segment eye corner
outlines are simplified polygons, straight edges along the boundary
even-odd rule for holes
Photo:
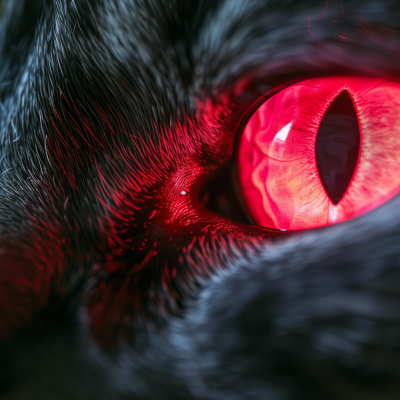
[[[238,223],[253,224],[253,222],[249,216],[241,198],[240,191],[236,177],[236,170],[234,160],[230,161],[232,162],[227,163],[210,177],[200,190],[199,193],[199,201],[205,208],[221,216]]]

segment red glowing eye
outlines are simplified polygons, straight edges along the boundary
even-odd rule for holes
[[[243,132],[238,149],[238,169],[241,191],[248,210],[256,224],[269,228],[294,230],[318,227],[344,221],[368,211],[382,204],[400,191],[400,83],[380,79],[345,77],[331,77],[310,79],[291,86],[281,91],[263,103],[250,118]]]

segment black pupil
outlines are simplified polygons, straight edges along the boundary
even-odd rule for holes
[[[343,91],[333,102],[329,107],[323,117],[316,138],[316,158],[318,171],[323,185],[326,192],[334,204],[338,203],[344,194],[350,182],[355,170],[358,160],[360,145],[360,131],[356,111],[348,91]]]

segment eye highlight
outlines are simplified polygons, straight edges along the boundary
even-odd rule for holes
[[[347,77],[331,77],[310,79],[293,85],[272,96],[257,109],[246,125],[239,143],[237,163],[239,185],[247,209],[256,224],[269,228],[292,230],[314,228],[344,221],[373,209],[388,200],[400,191],[400,116],[398,112],[400,105],[400,84],[382,79]]]

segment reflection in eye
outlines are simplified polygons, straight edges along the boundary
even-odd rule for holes
[[[263,103],[255,112],[246,125],[239,143],[237,165],[239,183],[242,195],[248,211],[256,224],[269,228],[297,230],[322,226],[343,221],[369,211],[385,202],[400,191],[400,116],[397,111],[400,104],[400,84],[382,79],[347,77],[332,77],[311,79],[293,85],[281,91]]]

